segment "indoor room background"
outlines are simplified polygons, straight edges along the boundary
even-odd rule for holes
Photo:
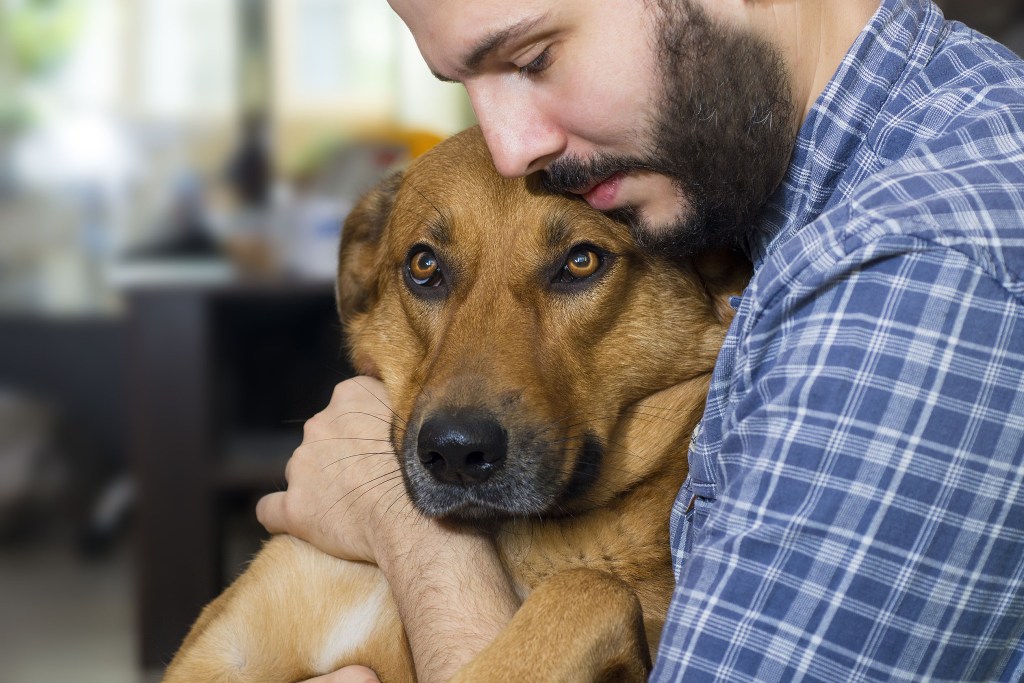
[[[234,577],[265,536],[252,514],[258,496],[283,486],[283,464],[301,439],[302,422],[325,404],[335,383],[350,375],[333,304],[333,270],[342,221],[358,197],[384,175],[475,120],[461,86],[437,82],[423,64],[411,37],[383,0],[0,0],[0,683],[126,683],[156,679],[200,607]],[[1024,0],[944,0],[943,9],[1024,54]]]

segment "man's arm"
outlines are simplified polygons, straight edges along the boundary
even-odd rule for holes
[[[256,507],[259,520],[271,533],[287,533],[302,538],[326,553],[344,559],[377,563],[389,581],[410,643],[419,681],[446,681],[488,643],[509,622],[519,603],[489,536],[451,528],[421,515],[408,500],[389,438],[390,411],[384,384],[363,376],[338,385],[327,408],[306,423],[303,441],[286,466],[287,490],[265,496]]]

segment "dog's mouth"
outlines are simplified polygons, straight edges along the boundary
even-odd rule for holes
[[[432,416],[421,424],[418,430],[407,430],[402,445],[402,469],[406,486],[413,503],[427,516],[477,524],[516,518],[567,514],[586,501],[599,481],[605,450],[600,440],[593,434],[553,437],[549,429],[508,429],[489,414],[477,411],[456,411]]]

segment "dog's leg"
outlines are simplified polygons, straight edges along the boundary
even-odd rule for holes
[[[645,681],[651,667],[650,653],[644,630],[641,606],[636,594],[621,580],[603,571],[581,568],[561,572],[541,583],[528,597],[509,624],[486,649],[458,672],[452,683],[509,683],[533,680],[573,683]]]
[[[332,671],[343,665],[357,663],[371,666],[389,681],[413,681],[411,657],[390,591],[380,571],[371,565],[343,561],[327,556],[295,538],[280,536],[269,541],[244,574],[222,595],[206,608],[165,673],[164,683],[265,683],[269,681],[296,681]]]

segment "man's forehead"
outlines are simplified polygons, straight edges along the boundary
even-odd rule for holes
[[[485,23],[485,25],[502,24],[514,21],[526,14],[543,12],[558,4],[553,0],[387,0],[394,11],[404,20],[411,21],[419,26],[428,23],[444,25]]]
[[[553,3],[549,0],[388,0],[392,7],[410,29],[428,65],[438,74],[449,78],[461,75],[455,72],[476,66],[489,51],[512,39],[520,37],[543,22],[549,8]]]

